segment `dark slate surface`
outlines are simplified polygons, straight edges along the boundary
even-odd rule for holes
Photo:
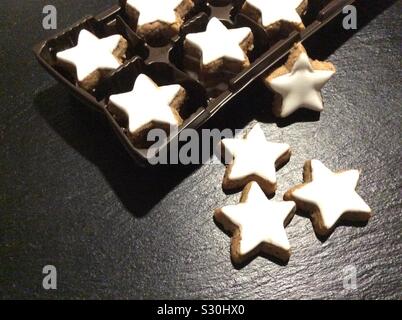
[[[268,113],[270,97],[259,84],[252,87],[207,126],[243,128],[255,120],[263,122],[263,127],[270,140],[289,142],[293,150],[291,162],[278,172],[279,189],[275,198],[280,199],[288,188],[301,182],[302,166],[306,159],[320,158],[332,169],[359,168],[363,170],[358,191],[374,210],[374,217],[365,228],[341,227],[323,244],[316,238],[308,219],[296,215],[287,230],[294,252],[287,267],[259,257],[241,270],[233,268],[229,255],[229,239],[212,220],[213,208],[238,201],[239,194],[225,195],[220,186],[224,170],[223,165],[205,165],[201,167],[180,167],[149,171],[137,168],[101,117],[87,111],[39,67],[30,49],[34,43],[51,34],[41,28],[41,10],[48,1],[25,1],[23,6],[11,0],[3,0],[0,12],[0,108],[0,298],[346,298],[402,298],[401,263],[401,118],[401,1],[366,1],[359,12],[358,32],[342,30],[339,21],[307,43],[312,57],[332,60],[339,71],[323,92],[326,108],[319,121],[304,113],[290,121],[278,123]],[[52,0],[59,13],[59,28],[65,28],[86,14],[99,12],[115,1],[102,0],[72,1]],[[58,272],[58,290],[49,292],[42,289],[42,267],[47,264],[56,265]],[[357,290],[343,291],[343,268],[353,264],[357,270]]]

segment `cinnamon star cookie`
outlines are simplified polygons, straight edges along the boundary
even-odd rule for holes
[[[336,70],[332,63],[328,62],[314,61],[310,60],[303,46],[299,43],[294,46],[285,65],[277,69],[271,73],[264,79],[264,83],[272,90],[276,93],[273,105],[273,111],[276,116],[283,118],[288,116],[300,108],[306,108],[320,113],[323,109],[323,102],[321,94],[321,89],[329,80],[334,74]]]
[[[119,34],[100,39],[85,29],[80,31],[78,38],[78,43],[75,47],[56,53],[58,63],[74,72],[79,85],[87,91],[95,87],[105,74],[116,69],[122,64],[127,48],[127,41]]]
[[[351,170],[335,173],[330,170],[321,162],[317,160],[306,161],[304,168],[304,183],[289,190],[284,197],[285,200],[292,200],[296,202],[298,208],[311,213],[312,223],[317,234],[321,236],[329,236],[335,228],[338,221],[342,220],[360,222],[367,222],[371,216],[371,209],[357,193],[355,189],[357,185],[359,177],[359,170]]]
[[[136,80],[132,91],[110,96],[109,101],[108,108],[120,123],[127,123],[128,134],[130,138],[137,147],[148,147],[147,136],[150,129],[159,128],[169,131],[171,127],[176,127],[182,124],[183,121],[178,112],[183,104],[186,96],[186,91],[180,85],[174,84],[160,87],[144,74],[140,74]]]
[[[276,188],[276,169],[284,164],[289,160],[291,153],[290,148],[288,144],[268,142],[259,124],[256,124],[243,139],[224,139],[221,141],[222,151],[225,155],[225,161],[231,156],[231,160],[228,165],[226,171],[223,181],[223,189],[236,189],[244,186],[251,181],[256,181],[267,195],[275,192]]]
[[[267,255],[273,256],[285,262],[289,260],[291,251],[289,242],[284,228],[289,224],[294,215],[296,207],[294,201],[286,201],[278,202],[267,199],[265,195],[256,182],[251,182],[244,189],[239,204],[226,206],[216,210],[214,216],[217,222],[221,224],[225,229],[233,234],[231,248],[231,254],[233,262],[237,263],[241,263],[259,253],[263,253]]]
[[[184,44],[185,54],[194,57],[198,60],[200,65],[199,72],[203,75],[208,74],[212,74],[223,71],[237,72],[249,66],[250,62],[247,53],[253,49],[253,35],[251,29],[247,27],[240,28],[228,29],[221,21],[214,17],[209,22],[205,32],[193,33],[187,34]]]
[[[246,0],[243,5],[242,9],[242,13],[259,23],[264,27],[268,34],[272,34],[282,30],[290,31],[295,30],[299,31],[305,28],[300,16],[307,10],[308,2],[307,0],[280,0],[282,1],[274,0]]]

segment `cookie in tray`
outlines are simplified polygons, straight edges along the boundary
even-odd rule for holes
[[[126,13],[131,20],[130,24],[139,36],[145,39],[150,43],[156,45],[162,44],[179,33],[180,29],[184,22],[186,15],[193,9],[195,4],[193,0],[165,0],[161,1],[157,0],[127,0],[125,6]]]
[[[306,12],[308,7],[308,0],[284,0],[280,1],[266,0],[245,0],[240,12],[262,25],[270,37],[271,36],[275,36],[279,33],[283,33],[287,34],[293,30],[300,31],[304,29],[305,27],[301,18]]]
[[[128,44],[125,38],[117,34],[100,39],[86,29],[82,29],[79,34],[77,45],[73,47],[56,53],[57,63],[74,75],[79,85],[86,90],[92,90],[99,82],[103,78],[112,71],[120,67],[124,60]]]
[[[174,84],[162,86],[158,86],[151,78],[144,74],[139,74],[135,81],[132,91],[111,95],[109,98],[108,109],[127,130],[127,135],[136,147],[141,148],[149,147],[147,136],[150,130],[157,128],[162,129],[168,132],[175,127],[177,128],[184,122],[180,115],[180,111],[186,99],[186,91],[180,84]]]
[[[194,69],[198,72],[201,79],[219,78],[224,72],[237,73],[250,66],[250,61],[247,54],[254,48],[254,37],[251,29],[247,27],[235,28],[228,28],[218,19],[214,17],[209,20],[205,31],[194,33],[190,33],[185,36],[184,45],[184,53],[187,58],[186,62],[189,69]]]

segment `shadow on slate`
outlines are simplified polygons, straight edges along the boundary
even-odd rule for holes
[[[379,15],[389,7],[399,0],[391,0],[371,1],[357,0],[354,5],[357,9],[357,30],[347,30],[343,29],[342,22],[345,16],[341,14],[331,22],[323,29],[305,42],[305,45],[308,49],[310,54],[314,59],[325,60],[339,48],[356,33],[363,28],[378,15]]]
[[[123,204],[132,214],[138,217],[144,216],[178,184],[195,170],[197,165],[185,166],[174,165],[145,168],[139,167],[129,155],[111,129],[103,116],[89,109],[74,98],[69,99],[69,95],[61,85],[56,85],[37,94],[34,100],[35,106],[41,115],[47,122],[67,143],[99,168],[112,188]]]
[[[99,168],[112,188],[123,204],[134,216],[143,217],[177,185],[199,167],[198,165],[174,165],[144,168],[137,166],[112,132],[103,116],[90,110],[76,99],[67,99],[67,91],[58,84],[37,94],[34,99],[34,104],[41,115],[47,122],[67,143]],[[256,81],[253,85],[249,86],[225,108],[216,114],[203,128],[233,129],[241,129],[254,120],[266,123],[275,123],[281,128],[297,122],[319,121],[319,114],[306,110],[300,110],[286,119],[278,119],[273,116],[268,107],[272,103],[273,95],[260,81]],[[371,3],[360,1],[355,4],[358,10],[358,29],[346,31],[342,28],[342,14],[318,33],[304,43],[310,55],[313,59],[325,60],[339,47],[374,18],[397,0],[384,0],[379,2]],[[69,103],[59,103],[65,100]]]

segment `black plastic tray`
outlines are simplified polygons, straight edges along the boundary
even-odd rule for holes
[[[128,24],[128,18],[125,13],[125,0],[96,16],[88,16],[75,24],[50,38],[37,44],[34,48],[35,55],[41,65],[56,79],[67,87],[73,95],[85,104],[104,114],[117,135],[132,157],[141,165],[149,163],[146,151],[136,148],[129,139],[123,125],[118,123],[107,107],[107,97],[112,94],[130,91],[139,72],[149,75],[159,85],[178,83],[185,88],[189,96],[188,105],[183,116],[185,121],[176,133],[171,134],[165,144],[160,148],[158,152],[167,152],[172,141],[177,138],[184,129],[188,128],[197,129],[212,117],[231,100],[244,89],[286,55],[296,42],[303,42],[336,17],[346,5],[352,4],[356,0],[310,0],[307,15],[303,19],[306,29],[301,32],[293,32],[285,38],[277,41],[273,44],[265,38],[265,32],[262,27],[238,12],[243,0],[227,1],[223,0],[209,1],[197,0],[195,8],[190,14],[182,28],[180,34],[163,47],[151,47],[135,34]],[[190,32],[203,31],[210,16],[219,17],[226,25],[239,26],[247,26],[252,29],[255,39],[255,48],[251,54],[251,66],[237,75],[233,75],[226,88],[222,89],[212,88],[208,89],[200,82],[181,69],[182,52],[181,47],[183,36]],[[103,37],[120,32],[128,41],[129,46],[125,63],[89,93],[78,86],[72,76],[57,66],[55,55],[58,51],[74,46],[77,42],[78,34],[84,27],[99,37]]]

